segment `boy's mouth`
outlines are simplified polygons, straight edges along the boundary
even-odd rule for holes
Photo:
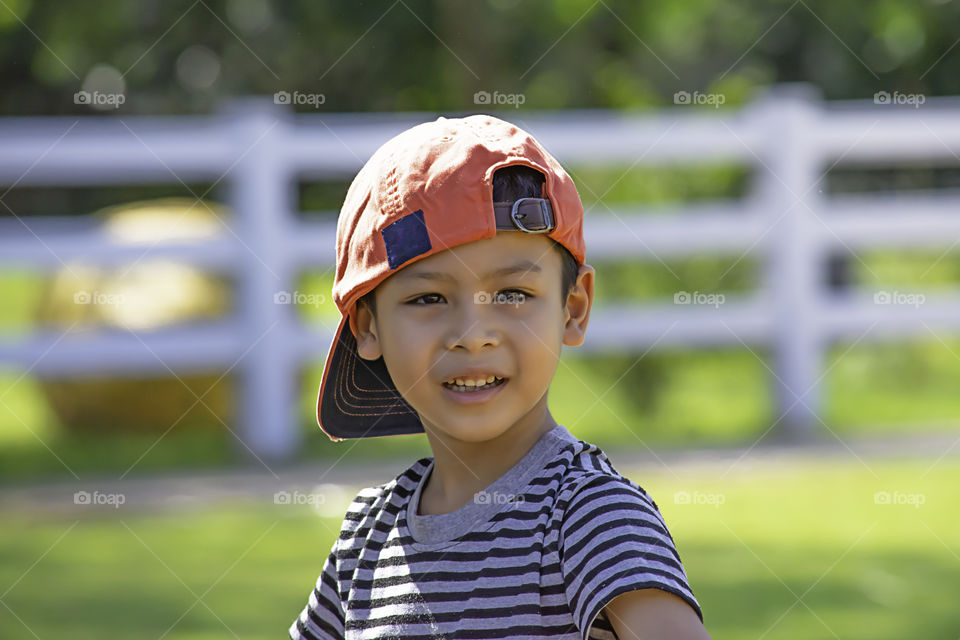
[[[462,393],[473,393],[496,387],[501,385],[507,380],[505,378],[491,374],[485,378],[457,378],[441,383],[447,388]]]

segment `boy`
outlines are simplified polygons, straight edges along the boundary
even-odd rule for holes
[[[318,399],[318,423],[331,440],[425,433],[434,456],[420,459],[392,481],[362,490],[354,499],[305,608],[289,629],[291,639],[362,638],[587,638],[707,639],[700,606],[692,593],[674,543],[654,501],[642,488],[620,475],[599,448],[578,439],[550,416],[546,396],[564,344],[573,347],[583,343],[593,297],[594,269],[585,263],[581,202],[569,175],[529,134],[495,117],[477,115],[420,124],[387,141],[367,162],[349,188],[337,226],[337,269],[332,294],[343,316],[329,352]]]

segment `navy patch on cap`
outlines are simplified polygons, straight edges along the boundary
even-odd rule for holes
[[[431,249],[431,245],[425,224],[423,210],[416,210],[384,228],[381,232],[386,249],[390,270],[395,269],[410,259],[423,254]]]

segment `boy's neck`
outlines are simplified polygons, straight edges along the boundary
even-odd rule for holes
[[[546,405],[545,401],[510,429],[499,437],[485,442],[473,443],[440,439],[428,434],[434,456],[433,468],[422,489],[417,514],[422,515],[433,515],[453,512],[470,502],[476,493],[487,488],[518,463],[544,435],[557,426]]]

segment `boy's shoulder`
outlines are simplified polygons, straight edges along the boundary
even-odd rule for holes
[[[378,485],[365,487],[359,490],[348,507],[343,523],[343,530],[346,531],[357,528],[363,520],[367,518],[373,513],[386,512],[396,514],[403,505],[413,494],[419,482],[430,465],[432,458],[426,457],[419,459],[392,479]]]
[[[578,439],[567,432],[567,437],[560,447],[535,476],[532,482],[541,492],[546,484],[553,495],[553,509],[565,510],[576,496],[597,492],[624,491],[635,493],[639,499],[657,509],[656,504],[642,487],[618,472],[601,448],[591,443]],[[389,481],[360,489],[349,506],[343,521],[341,536],[348,535],[371,519],[394,521],[404,507],[414,495],[420,482],[434,460],[430,456],[419,459]]]

